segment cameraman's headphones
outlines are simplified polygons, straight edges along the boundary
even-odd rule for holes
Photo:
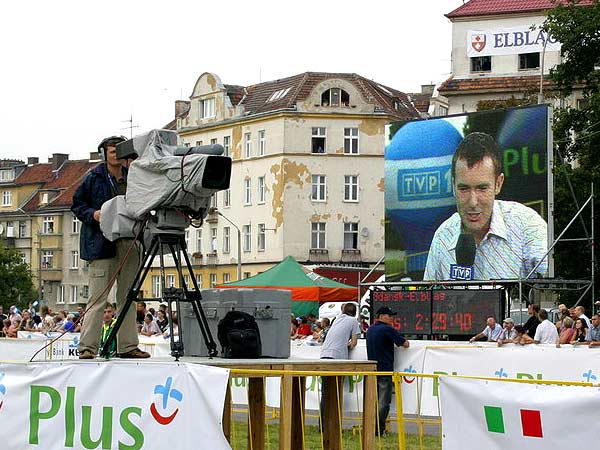
[[[98,151],[100,154],[103,160],[106,160],[106,147],[110,144],[116,145],[127,140],[127,138],[121,135],[122,136],[111,136],[106,138],[102,140],[98,146]]]

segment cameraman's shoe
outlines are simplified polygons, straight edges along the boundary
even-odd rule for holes
[[[138,348],[136,348],[126,353],[122,353],[118,355],[118,357],[128,359],[139,359],[150,358],[150,353],[143,351]]]
[[[79,353],[79,359],[94,359],[96,356],[91,350],[85,349],[80,352]]]

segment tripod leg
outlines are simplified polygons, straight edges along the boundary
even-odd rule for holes
[[[158,248],[158,243],[153,240],[151,244],[149,252],[145,255],[143,263],[140,265],[133,282],[128,292],[125,304],[119,313],[117,320],[107,339],[102,346],[99,352],[99,355],[106,358],[110,358],[110,349],[113,343],[131,305],[137,298],[142,285],[152,264]]]

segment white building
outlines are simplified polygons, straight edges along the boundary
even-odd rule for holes
[[[290,255],[302,262],[370,266],[384,255],[383,199],[384,181],[383,167],[384,127],[388,122],[418,118],[419,114],[405,94],[355,74],[305,73],[282,79],[245,87],[223,84],[216,74],[205,73],[198,78],[189,102],[177,102],[177,119],[171,124],[178,132],[182,144],[190,146],[219,143],[233,159],[231,189],[217,193],[214,205],[231,223],[215,212],[209,214],[202,228],[188,230],[189,251],[194,257],[195,271],[204,282],[203,287],[236,279],[237,253],[237,233],[233,223],[241,230],[243,276],[255,275]]]
[[[546,99],[557,104],[567,102],[575,108],[582,97],[581,90],[577,90],[567,99],[552,98],[555,86],[547,77],[551,68],[560,63],[560,45],[539,30],[546,18],[547,11],[555,6],[552,0],[525,0],[517,2],[510,0],[471,0],[446,15],[452,23],[452,76],[442,84],[438,91],[448,99],[449,115],[493,107],[495,102],[498,106],[511,106],[537,102],[541,81]]]

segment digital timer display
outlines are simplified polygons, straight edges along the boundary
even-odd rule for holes
[[[442,291],[438,290],[416,291],[371,291],[371,302],[373,313],[383,306],[389,307],[398,314],[394,317],[394,327],[404,334],[431,335],[441,334],[452,335],[464,335],[477,334],[485,328],[487,317],[494,317],[498,322],[502,322],[501,311],[503,289],[490,290],[452,289]]]

